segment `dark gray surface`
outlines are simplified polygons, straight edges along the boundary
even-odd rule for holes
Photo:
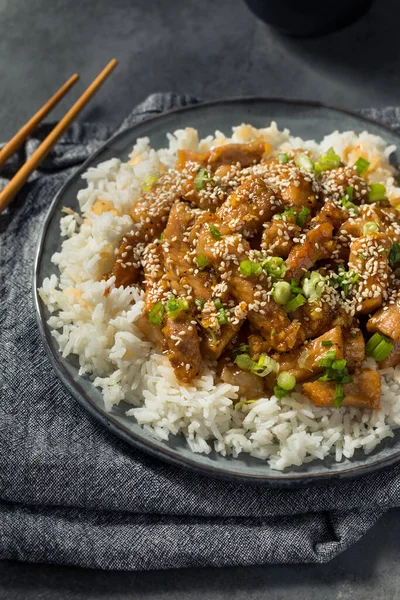
[[[397,0],[380,0],[359,23],[334,35],[314,40],[293,40],[282,38],[255,19],[239,0],[85,0],[35,0],[0,0],[0,128],[2,140],[12,134],[72,72],[79,70],[83,80],[53,115],[59,117],[72,100],[113,55],[120,60],[119,68],[80,118],[88,120],[103,119],[116,125],[132,106],[151,92],[169,89],[213,98],[224,95],[257,94],[317,99],[351,108],[400,103],[398,26],[400,6]],[[400,575],[397,568],[400,530],[398,510],[388,515],[353,548],[331,563],[323,566],[250,568],[133,574],[103,573],[54,567],[0,563],[0,599],[20,599],[109,598],[118,600],[136,596],[151,599],[181,597],[192,599],[242,598],[307,599],[316,596],[320,600],[392,599],[400,597]]]
[[[0,0],[0,115],[1,137],[5,138],[30,116],[70,74],[78,70],[83,78],[70,95],[75,97],[111,57],[115,56],[120,62],[118,69],[80,117],[87,120],[105,119],[116,126],[136,103],[152,92],[169,90],[194,94],[207,98],[245,94],[261,94],[316,99],[346,107],[363,107],[377,105],[398,104],[400,75],[398,67],[398,18],[400,11],[398,0],[379,0],[362,20],[343,31],[318,39],[307,40],[283,38],[255,18],[240,0],[31,0]],[[69,103],[69,98],[53,114],[59,118]]]

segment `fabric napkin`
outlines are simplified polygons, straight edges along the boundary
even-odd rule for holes
[[[44,351],[36,325],[31,290],[33,256],[40,228],[52,198],[65,180],[112,132],[105,126],[89,124],[74,124],[6,212],[0,216],[0,558],[75,565],[95,568],[132,570],[164,568],[328,561],[358,539],[391,507],[400,505],[400,465],[355,480],[314,485],[298,489],[283,490],[260,486],[239,485],[200,476],[149,457],[109,433],[78,405],[58,380]],[[196,102],[192,97],[169,94],[154,94],[132,111],[122,127],[170,108]],[[49,129],[45,124],[3,172],[0,187],[35,148]],[[362,111],[400,130],[400,108]]]

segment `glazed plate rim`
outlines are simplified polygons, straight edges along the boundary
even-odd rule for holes
[[[352,466],[351,459],[345,459],[339,465],[344,465],[340,470],[311,473],[291,472],[292,466],[282,471],[276,471],[277,475],[262,475],[249,472],[226,470],[217,463],[226,457],[221,457],[213,464],[202,464],[201,455],[194,453],[184,456],[166,443],[161,446],[159,440],[140,427],[139,433],[132,431],[122,423],[117,415],[108,412],[96,405],[87,395],[80,382],[85,378],[78,376],[75,380],[70,374],[63,363],[69,359],[63,359],[59,351],[52,342],[51,330],[47,324],[48,315],[45,306],[40,298],[38,290],[41,284],[39,280],[42,252],[49,226],[55,216],[61,200],[75,182],[79,180],[82,173],[95,163],[98,156],[125,136],[130,137],[138,128],[161,121],[170,115],[188,113],[204,109],[255,103],[278,104],[326,110],[345,114],[367,125],[372,124],[398,138],[400,148],[400,134],[386,125],[374,119],[360,115],[352,111],[315,101],[288,99],[258,96],[244,96],[209,101],[172,109],[140,121],[118,132],[101,145],[65,182],[55,196],[50,205],[38,238],[34,261],[33,276],[33,297],[37,323],[46,352],[59,379],[79,404],[113,433],[141,451],[175,466],[182,467],[201,474],[239,483],[261,484],[279,487],[295,487],[316,482],[346,478],[354,478],[394,464],[400,460],[400,444],[386,457],[364,455],[365,463],[358,466]],[[233,462],[241,461],[242,454],[237,458],[230,458]],[[382,440],[377,447],[381,449],[386,440]],[[324,468],[325,459],[321,461],[315,460]],[[189,116],[187,126],[191,126]]]

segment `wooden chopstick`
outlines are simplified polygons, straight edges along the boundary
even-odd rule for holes
[[[65,115],[48,135],[28,160],[0,193],[0,212],[6,208],[27,180],[31,174],[45,158],[60,137],[96,92],[116,66],[118,62],[113,58],[107,65]]]
[[[58,103],[78,80],[80,75],[75,74],[69,78],[59,89],[43,106],[17,133],[0,151],[0,169],[11,155],[12,156],[25,140],[34,130],[37,126]]]

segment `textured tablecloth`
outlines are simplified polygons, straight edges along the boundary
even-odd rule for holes
[[[71,174],[112,132],[104,126],[74,124],[0,220],[0,558],[87,566],[108,569],[141,569],[328,561],[362,536],[389,507],[400,505],[400,465],[356,480],[292,490],[234,484],[207,478],[170,466],[143,454],[109,433],[82,409],[57,379],[42,346],[35,320],[31,289],[33,256],[40,227],[54,194]],[[155,94],[138,106],[124,122],[122,127],[169,108],[195,102],[192,98],[166,94]],[[2,172],[1,187],[22,160],[33,151],[50,126],[43,126],[20,154]],[[362,111],[400,129],[400,110],[396,108]]]

